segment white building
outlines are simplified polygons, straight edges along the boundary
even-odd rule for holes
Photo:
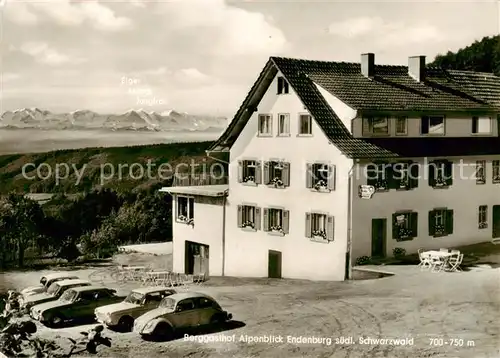
[[[500,79],[492,74],[425,68],[425,56],[410,57],[408,66],[375,65],[374,54],[363,54],[361,64],[313,61],[271,57],[229,126],[208,152],[212,157],[224,152],[229,158],[229,184],[225,186],[200,186],[163,188],[174,195],[174,270],[181,272],[204,270],[213,276],[278,277],[323,280],[345,280],[355,259],[361,256],[391,256],[393,248],[400,247],[411,253],[420,248],[440,248],[487,241],[500,236],[500,142],[497,116],[500,112]],[[360,198],[360,189],[369,194]],[[208,262],[200,266],[200,259]]]

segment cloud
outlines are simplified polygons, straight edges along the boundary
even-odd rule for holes
[[[15,80],[20,78],[22,76],[18,75],[20,74],[7,72],[5,73],[1,73],[0,76],[3,83]]]
[[[442,33],[434,26],[429,24],[421,23],[413,25],[402,22],[388,22],[379,17],[358,17],[348,19],[331,24],[328,29],[330,34],[351,39],[356,38],[369,37],[378,43],[386,43],[392,46],[413,43],[424,43],[430,40],[441,40],[443,37]]]
[[[165,67],[157,67],[159,68],[148,69],[137,71],[134,72],[134,75],[139,76],[153,76],[166,75],[171,73],[171,71]]]
[[[125,17],[120,17],[116,15],[114,11],[96,1],[71,2],[70,0],[49,0],[41,2],[19,2],[16,0],[11,0],[14,2],[10,4],[12,12],[6,14],[10,20],[19,24],[24,24],[28,25],[33,24],[38,20],[36,14],[43,15],[49,20],[63,26],[79,26],[87,22],[96,29],[106,31],[119,31],[132,28],[132,21]]]
[[[212,79],[211,77],[203,73],[195,68],[185,68],[178,71],[174,74],[174,79],[185,84],[192,85],[199,85],[209,83]]]
[[[249,11],[226,4],[224,0],[174,0],[158,5],[158,10],[169,18],[165,26],[170,27],[173,31],[177,30],[181,33],[195,29],[198,37],[202,31],[204,40],[212,45],[208,49],[218,55],[230,56],[237,55],[268,55],[280,53],[287,49],[288,43],[282,30],[273,24],[273,19],[265,17],[262,13]]]
[[[36,14],[31,11],[28,7],[26,3],[16,3],[10,2],[5,8],[4,13],[5,11],[5,16],[9,18],[12,22],[19,25],[23,25],[30,26],[38,24],[38,18]]]
[[[19,50],[24,53],[35,58],[36,61],[40,63],[52,66],[56,66],[64,64],[76,64],[84,62],[85,60],[81,58],[73,58],[59,52],[49,47],[48,44],[41,42],[27,42],[22,45]]]

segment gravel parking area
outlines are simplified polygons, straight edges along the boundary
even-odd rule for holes
[[[225,309],[232,313],[236,322],[223,331],[195,337],[187,341],[182,338],[168,342],[147,342],[132,333],[105,332],[113,341],[113,348],[101,348],[99,357],[234,357],[336,357],[340,358],[373,357],[436,357],[465,358],[500,357],[500,341],[498,319],[500,315],[500,269],[487,268],[457,273],[439,273],[423,272],[414,266],[384,266],[383,271],[394,272],[394,276],[379,279],[333,283],[288,280],[212,278],[204,285],[191,289],[213,295]],[[7,286],[18,289],[36,283],[42,272],[4,273],[0,278]],[[56,330],[41,328],[38,334],[45,337],[64,341],[64,336],[74,336],[87,328],[81,326]],[[121,285],[108,281],[104,283],[125,292],[135,286],[129,283]],[[81,278],[88,277],[95,269],[75,270]]]

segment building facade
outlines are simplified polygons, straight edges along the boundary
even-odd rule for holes
[[[280,277],[319,280],[342,280],[346,278],[355,259],[362,256],[391,256],[393,248],[404,248],[408,254],[422,248],[449,247],[487,241],[500,235],[500,149],[498,118],[500,111],[500,78],[487,74],[426,68],[424,56],[409,57],[408,66],[376,66],[374,54],[363,54],[359,64],[301,60],[271,57],[229,126],[207,153],[212,156],[223,153],[228,156],[229,184],[218,189],[219,197],[216,205],[207,205],[202,198],[212,192],[210,186],[182,188],[163,188],[174,195],[174,208],[184,203],[182,191],[190,191],[200,198],[193,202],[194,230],[174,209],[174,270],[188,272],[192,261],[186,254],[190,244],[208,245],[206,257],[211,275],[258,277]],[[368,191],[371,195],[360,195],[360,190]]]

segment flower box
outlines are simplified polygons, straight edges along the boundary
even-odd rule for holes
[[[282,187],[284,184],[280,177],[276,177],[272,179],[270,184],[274,185],[276,187]]]
[[[380,180],[376,182],[374,186],[376,190],[387,190],[388,188],[388,186],[387,181],[383,180]]]
[[[253,176],[246,176],[248,177],[244,177],[243,180],[244,183],[255,183],[255,177]]]
[[[328,188],[328,186],[327,182],[323,180],[319,180],[314,186],[314,189],[319,191],[320,190],[324,190]]]
[[[486,222],[482,222],[480,223],[479,224],[479,229],[484,229],[488,227],[487,223]]]
[[[280,226],[271,226],[270,229],[270,231],[275,233],[284,234],[284,231],[282,227]]]
[[[247,221],[242,224],[242,228],[248,228],[253,229],[255,228],[255,224],[254,223],[250,221]]]

